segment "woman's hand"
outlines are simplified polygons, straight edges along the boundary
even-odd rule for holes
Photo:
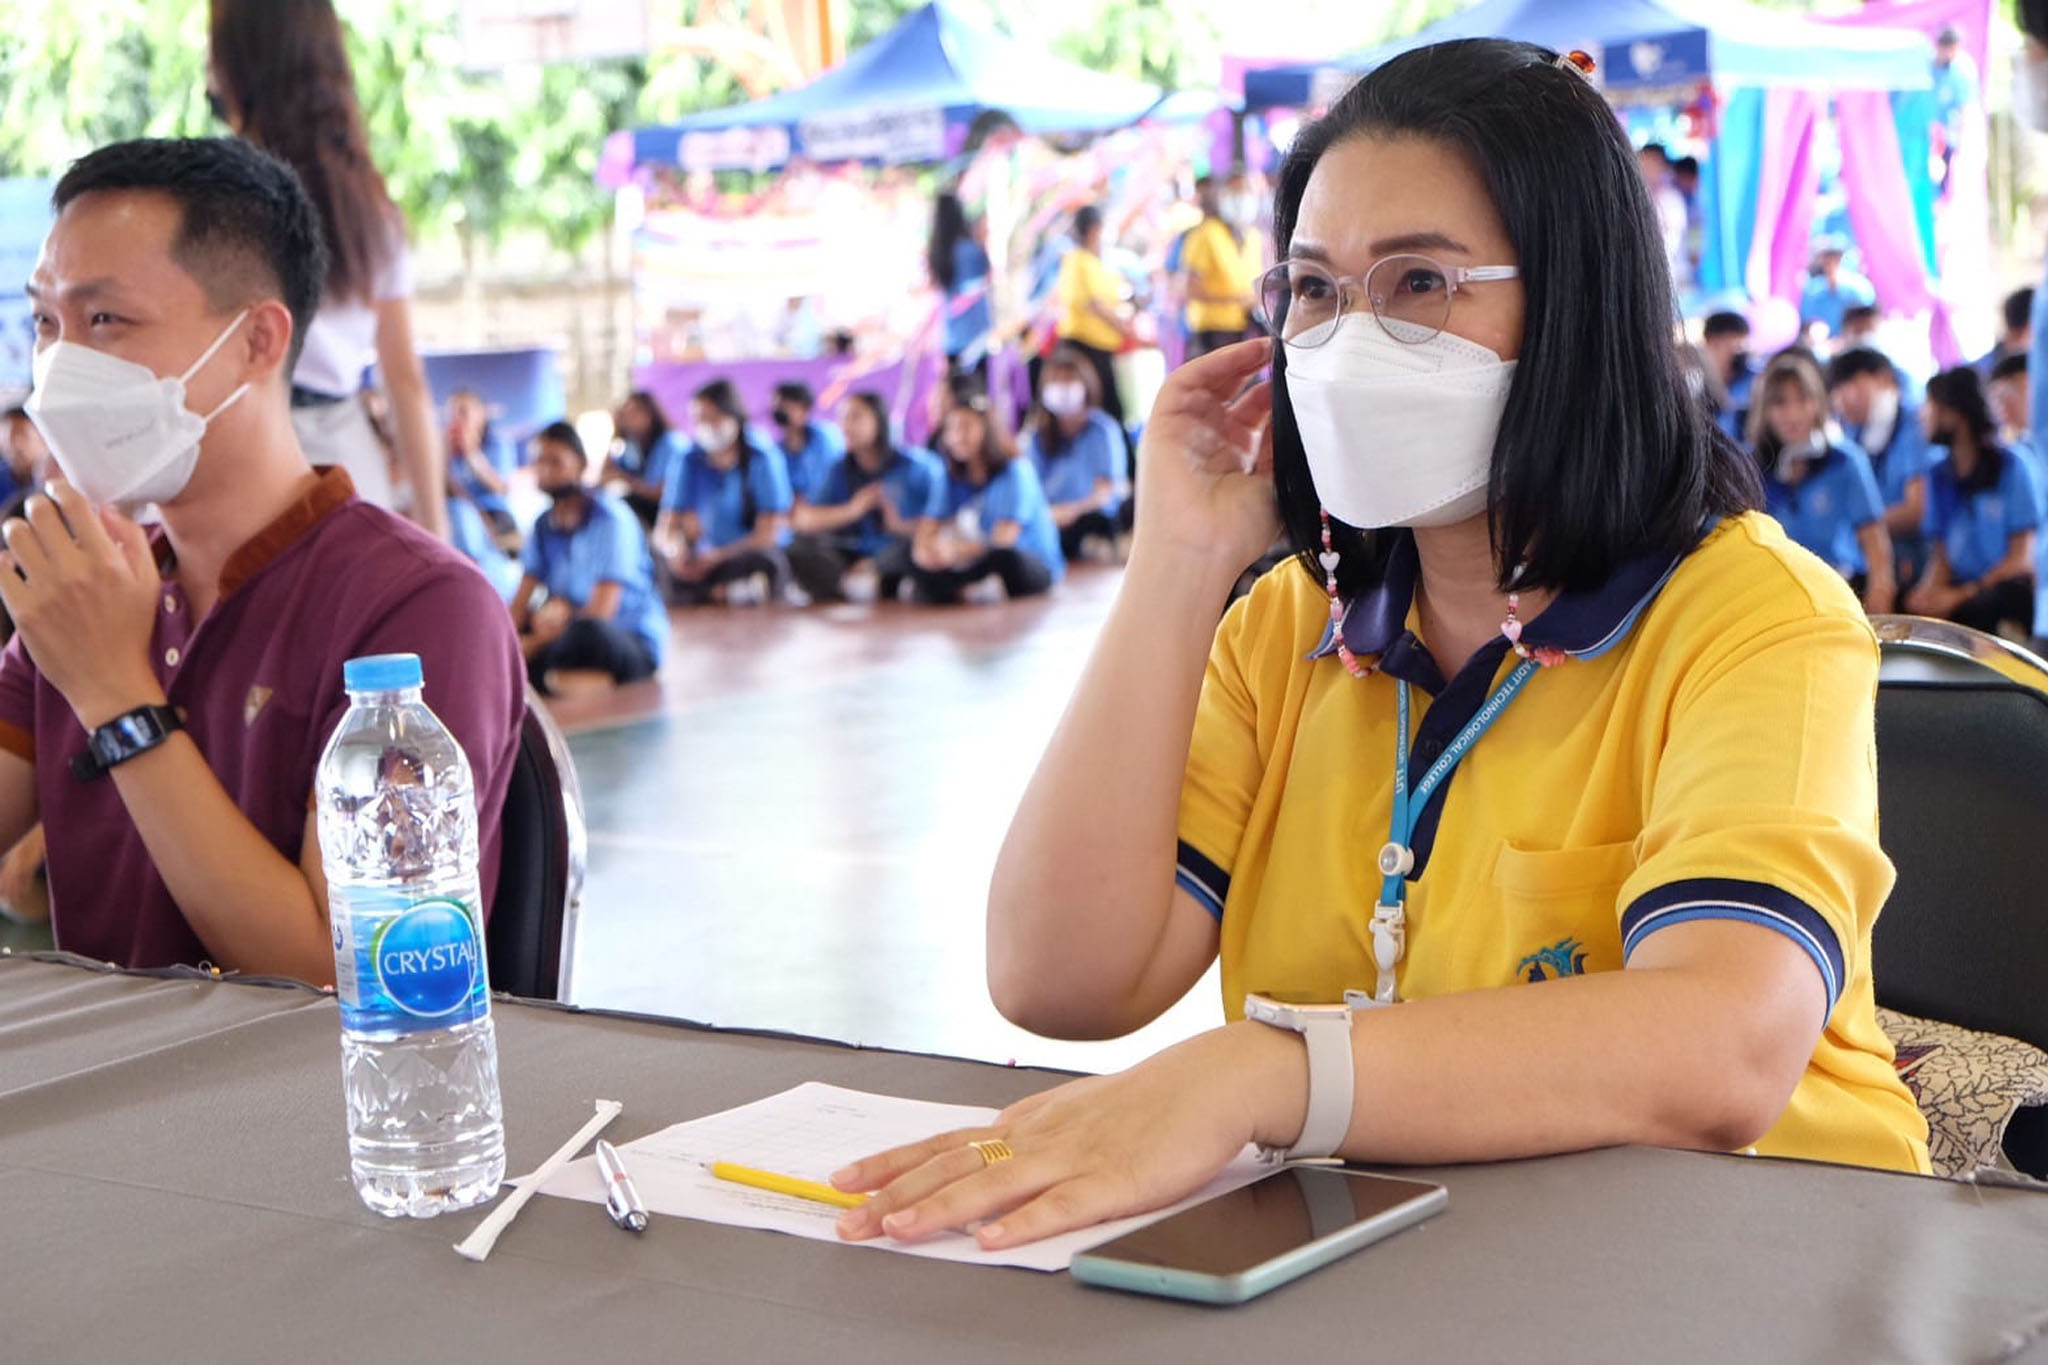
[[[1246,387],[1270,356],[1271,342],[1257,339],[1225,347],[1180,367],[1168,378],[1155,403],[1140,446],[1134,555],[1162,546],[1227,560],[1233,573],[1254,562],[1270,548],[1282,529],[1271,473],[1271,388],[1265,381]]]
[[[909,1241],[979,1223],[974,1236],[984,1249],[1001,1249],[1168,1206],[1201,1189],[1253,1140],[1279,1140],[1263,1130],[1292,1106],[1297,1134],[1308,1088],[1301,1040],[1257,1024],[1241,1024],[1199,1035],[1119,1075],[1082,1079],[1013,1104],[988,1128],[956,1131],[863,1160],[834,1175],[834,1184],[847,1191],[876,1191],[867,1204],[841,1217],[840,1237],[858,1241],[881,1235]],[[1015,1156],[988,1165],[970,1142],[1000,1138]]]

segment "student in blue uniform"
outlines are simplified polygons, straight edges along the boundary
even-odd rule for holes
[[[960,602],[971,587],[994,579],[1011,600],[1043,594],[1064,577],[1065,568],[1052,511],[1031,463],[1006,449],[992,419],[986,397],[978,392],[957,394],[944,419],[939,448],[948,465],[948,487],[938,516],[921,524],[913,544],[913,578],[919,600],[936,605]]]
[[[1884,526],[1884,504],[1867,456],[1855,444],[1830,435],[1823,373],[1812,355],[1792,350],[1774,358],[1759,381],[1751,422],[1751,444],[1765,478],[1767,511],[1780,522],[1791,539],[1840,571],[1854,586],[1868,614],[1892,612],[1897,595],[1890,540]]]
[[[786,459],[780,447],[748,429],[738,392],[729,380],[719,379],[701,388],[691,400],[692,442],[679,467],[668,479],[655,539],[673,579],[671,591],[676,600],[691,606],[718,599],[730,605],[753,605],[779,599],[788,580],[787,549],[793,498]]]
[[[1721,311],[1708,315],[1703,324],[1701,349],[1719,383],[1715,414],[1717,425],[1734,440],[1741,442],[1746,438],[1757,368],[1748,348],[1751,329],[1749,322],[1740,312]]]
[[[605,463],[600,482],[623,485],[623,500],[647,528],[653,528],[660,510],[667,480],[679,470],[687,443],[674,429],[661,403],[648,391],[634,391],[622,402],[613,419],[619,442]]]
[[[1077,352],[1061,346],[1047,359],[1041,371],[1038,408],[1024,436],[1023,450],[1041,480],[1059,535],[1061,548],[1068,561],[1080,558],[1090,542],[1100,542],[1102,557],[1112,557],[1124,497],[1129,481],[1125,441],[1114,420],[1101,410],[1099,380],[1092,365]]]
[[[864,391],[849,398],[841,419],[849,450],[820,475],[809,499],[797,502],[793,518],[798,537],[789,550],[792,571],[800,588],[814,601],[870,601],[894,596],[911,571],[911,547],[920,525],[940,515],[945,502],[946,472],[938,458],[923,449],[899,446],[891,440],[887,408],[879,394]]]
[[[552,499],[552,507],[535,521],[523,554],[524,573],[511,607],[533,686],[552,695],[598,689],[648,678],[660,667],[667,634],[667,619],[656,586],[645,532],[621,499],[586,484],[589,459],[576,429],[563,421],[544,428],[535,442],[535,471],[540,489]]]
[[[2034,619],[2036,538],[2043,516],[2042,489],[2030,462],[1999,444],[1980,374],[1972,367],[1956,367],[1931,378],[1922,417],[1930,443],[1946,448],[1947,457],[1930,473],[1925,531],[1932,547],[1927,569],[1906,600],[1908,612],[1939,617],[1990,632],[2008,626],[2030,636]]]
[[[521,535],[506,498],[509,481],[519,465],[515,449],[494,429],[485,400],[475,390],[459,389],[450,394],[448,409],[449,494],[451,502],[466,501],[476,509],[501,547],[516,555]]]
[[[814,489],[828,471],[846,452],[846,441],[838,428],[814,418],[816,398],[807,383],[793,381],[777,385],[774,395],[773,423],[779,444],[785,456],[794,497],[799,506],[812,497]]]
[[[1922,429],[1920,407],[1906,392],[1898,370],[1888,357],[1871,347],[1855,347],[1837,354],[1828,364],[1827,379],[1831,401],[1847,436],[1866,452],[1885,508],[1885,527],[1892,541],[1896,578],[1903,589],[1917,582],[1928,560],[1924,533],[1926,474],[1940,456],[1930,448]]]

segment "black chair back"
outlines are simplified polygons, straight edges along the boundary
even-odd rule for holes
[[[558,1000],[565,993],[583,878],[584,837],[580,793],[565,743],[539,699],[529,693],[519,746],[502,810],[499,877],[487,930],[487,958],[491,989],[527,998]]]

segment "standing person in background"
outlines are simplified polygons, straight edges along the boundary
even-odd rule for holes
[[[2035,606],[2035,553],[2037,533],[2043,517],[2042,490],[2031,464],[1996,443],[1996,426],[1976,370],[1962,366],[1936,375],[1929,383],[1922,419],[1930,443],[1947,449],[1947,456],[1929,475],[1925,534],[1932,545],[1927,568],[1905,602],[1909,613],[1946,618],[1989,633],[2008,625],[2023,635],[2031,635]]]
[[[1854,347],[1831,359],[1826,373],[1830,399],[1848,437],[1867,454],[1883,502],[1885,526],[1892,542],[1896,577],[1902,588],[1917,582],[1927,561],[1927,545],[1923,529],[1926,507],[1926,478],[1930,465],[1939,458],[1930,449],[1922,428],[1920,406],[1905,393],[1899,375],[1889,358],[1869,347]]]
[[[911,571],[911,546],[922,525],[942,512],[947,482],[944,464],[927,450],[897,445],[891,438],[888,410],[880,395],[869,390],[851,395],[841,416],[848,450],[816,480],[808,497],[796,505],[793,519],[798,535],[788,554],[799,586],[814,601],[848,600],[863,603],[894,596]]]
[[[1211,176],[1196,181],[1196,197],[1204,217],[1185,237],[1180,256],[1187,300],[1186,322],[1190,338],[1188,357],[1192,359],[1248,336],[1261,262],[1257,246],[1247,230],[1258,212],[1241,171],[1222,186]]]
[[[318,213],[329,258],[321,308],[307,332],[292,380],[293,421],[306,455],[314,464],[346,467],[362,499],[387,508],[407,502],[414,521],[444,540],[449,536],[443,455],[435,439],[432,400],[414,341],[410,308],[413,278],[405,224],[371,157],[339,18],[331,0],[211,0],[209,101],[235,133],[284,161],[296,171]],[[376,363],[387,393],[405,488],[394,488],[386,456],[358,399],[366,371]]]
[[[1654,209],[1667,262],[1675,289],[1682,295],[1691,280],[1686,251],[1690,214],[1684,195],[1675,182],[1669,153],[1660,143],[1650,143],[1639,149],[1638,165]]]
[[[961,393],[945,415],[939,449],[948,466],[948,486],[937,516],[920,523],[912,550],[913,576],[919,600],[934,605],[958,604],[981,585],[995,579],[1010,600],[1042,595],[1064,577],[1065,567],[1051,510],[1030,461],[1012,455],[990,416],[985,396]]]
[[[2016,67],[2013,100],[2015,118],[2024,128],[2037,132],[2048,132],[2048,0],[2017,0],[2014,17],[2024,39]],[[2048,319],[2042,316],[2048,309],[2048,280],[2034,290],[2029,342],[2030,373],[2048,374]],[[2028,425],[2034,449],[2048,456],[2048,383],[2029,387]],[[2048,603],[2044,605],[2035,636],[2048,635]]]
[[[1869,615],[1892,612],[1897,586],[1890,538],[1885,529],[1883,500],[1866,455],[1852,443],[1830,439],[1824,375],[1809,355],[1788,351],[1772,361],[1758,385],[1758,398],[1751,415],[1751,444],[1764,476],[1767,512],[1780,523],[1789,538],[1839,571],[1851,583]]]
[[[846,440],[836,427],[814,419],[815,397],[809,385],[798,381],[779,383],[774,390],[773,423],[777,431],[779,444],[785,455],[794,496],[799,504],[813,497],[814,491],[831,467],[846,453]]]
[[[1104,225],[1101,210],[1091,205],[1078,210],[1074,219],[1074,245],[1062,260],[1056,288],[1060,311],[1056,337],[1085,356],[1096,371],[1102,395],[1102,408],[1122,431],[1128,429],[1113,367],[1114,355],[1134,337],[1124,281],[1103,262]]]
[[[647,528],[652,529],[660,512],[667,481],[679,471],[687,444],[675,432],[660,402],[648,391],[633,391],[621,404],[613,419],[620,444],[605,461],[600,482],[623,484],[625,502]]]
[[[986,220],[970,220],[958,193],[948,190],[937,195],[927,253],[928,272],[942,295],[943,343],[950,373],[974,372],[986,375],[988,340],[994,322],[990,290],[992,267],[986,247]]]
[[[1804,331],[1820,325],[1829,338],[1837,338],[1844,332],[1846,311],[1859,305],[1869,306],[1877,303],[1874,289],[1869,281],[1844,266],[1846,244],[1836,237],[1822,241],[1803,289],[1799,323]]]
[[[1946,193],[1956,150],[1966,136],[1968,113],[1980,103],[1980,83],[1974,60],[1961,49],[1961,31],[1951,25],[1942,29],[1936,38],[1932,76],[1932,91],[1936,112],[1936,127],[1940,135],[1938,149],[1941,165],[1940,189]]]
[[[536,520],[523,556],[524,576],[510,604],[532,685],[551,696],[598,690],[651,677],[660,665],[667,636],[667,618],[657,589],[645,533],[629,509],[612,494],[586,486],[589,458],[575,427],[558,420],[535,438],[535,471],[541,491],[550,497],[553,507]],[[544,591],[545,601],[536,606],[535,597]]]
[[[748,429],[743,405],[731,380],[719,379],[701,388],[691,401],[694,442],[668,480],[654,542],[674,577],[673,594],[683,604],[698,605],[717,598],[730,605],[757,605],[779,598],[790,576],[785,552],[790,540],[789,522],[794,500],[783,450]]]
[[[1041,376],[1038,410],[1024,436],[1023,450],[1038,475],[1057,527],[1063,556],[1070,562],[1082,557],[1092,542],[1100,545],[1099,558],[1113,558],[1124,494],[1129,482],[1124,440],[1111,419],[1101,410],[1098,381],[1092,366],[1078,352],[1062,347],[1046,360]]]

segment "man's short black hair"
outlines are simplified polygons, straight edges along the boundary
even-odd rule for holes
[[[1850,327],[1870,323],[1874,324],[1881,321],[1882,314],[1878,306],[1867,304],[1854,304],[1844,309],[1842,326],[1845,331]]]
[[[1703,326],[1703,337],[1710,340],[1723,336],[1749,336],[1752,330],[1749,321],[1740,313],[1732,311],[1717,311],[1706,317]]]
[[[1990,373],[1990,379],[1994,382],[2016,377],[2027,377],[2029,373],[2029,358],[2026,352],[2016,352],[2000,358],[1993,366]]]
[[[778,404],[787,403],[800,406],[808,411],[814,409],[816,405],[815,394],[809,385],[800,381],[786,381],[777,384],[774,390],[774,401]]]
[[[2031,287],[2024,287],[2009,293],[2002,305],[2005,327],[2008,333],[2015,333],[2026,330],[2031,324],[2036,291]]]
[[[1103,221],[1103,215],[1099,206],[1087,205],[1076,211],[1073,221],[1073,237],[1078,242],[1086,239]]]
[[[569,450],[584,464],[588,465],[588,454],[578,429],[565,420],[557,420],[544,427],[535,437],[536,442],[546,441],[558,444]]]
[[[1875,349],[1867,346],[1856,346],[1839,353],[1829,361],[1826,372],[1826,387],[1831,391],[1865,375],[1874,375],[1896,381],[1896,374],[1891,360]]]
[[[236,139],[203,139],[144,139],[109,145],[78,160],[60,180],[51,200],[58,214],[83,195],[106,191],[145,191],[165,194],[178,203],[183,219],[171,247],[173,259],[201,285],[214,309],[234,312],[273,290],[293,315],[294,332],[289,362],[294,365],[320,302],[328,261],[317,214],[296,173],[282,161]]]

